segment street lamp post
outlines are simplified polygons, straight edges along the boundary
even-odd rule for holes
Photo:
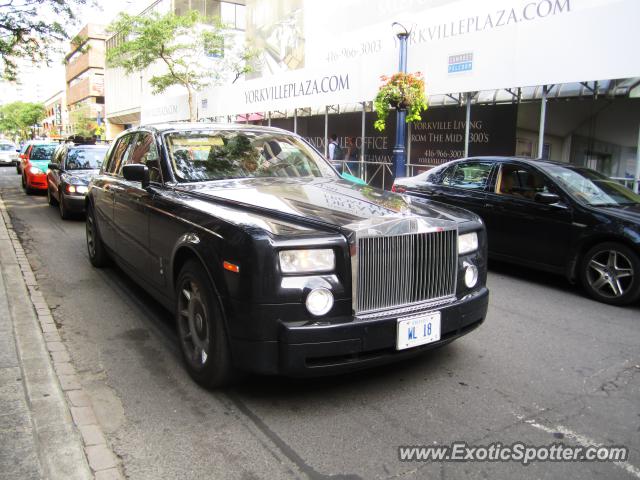
[[[402,108],[398,108],[396,122],[396,142],[393,151],[393,156],[394,178],[402,177],[406,175],[406,151],[405,147],[406,137],[406,109]],[[403,73],[407,73],[407,40],[410,34],[405,27],[397,22],[393,22],[391,27],[398,27],[402,30],[396,33],[399,43],[399,72]]]

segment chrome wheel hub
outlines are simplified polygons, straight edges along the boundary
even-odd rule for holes
[[[615,250],[609,250],[600,252],[592,257],[587,266],[587,279],[590,285],[595,291],[604,296],[610,298],[616,298],[625,294],[631,286],[634,276],[633,264],[631,263],[630,259],[620,252]]]
[[[181,287],[179,298],[179,332],[182,344],[188,360],[191,365],[196,368],[202,368],[207,361],[209,348],[209,338],[210,334],[206,307],[202,299],[201,291],[197,283],[192,280],[186,280]]]

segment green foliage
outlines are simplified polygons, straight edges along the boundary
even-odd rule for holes
[[[406,122],[409,123],[421,120],[421,112],[427,110],[428,107],[425,95],[425,86],[420,71],[414,74],[406,73],[396,73],[390,77],[382,76],[381,80],[385,82],[378,92],[374,101],[374,106],[377,113],[377,119],[374,124],[375,128],[381,132],[385,129],[386,120],[389,114],[390,108],[403,109],[407,110]]]
[[[77,35],[72,38],[70,42],[74,49],[73,51],[65,56],[64,63],[67,64],[72,56],[77,52],[81,54],[87,53],[91,49],[91,45],[88,42],[88,37],[80,35]]]
[[[95,118],[91,116],[91,112],[89,107],[86,106],[77,108],[70,113],[70,121],[73,134],[85,138],[92,138],[95,136],[101,136],[101,131],[99,126],[98,126]]]
[[[37,103],[22,102],[18,101],[4,105],[0,108],[0,131],[11,136],[19,136],[22,141],[30,137],[30,129],[44,119],[46,115],[44,105]]]
[[[75,20],[74,7],[85,4],[88,0],[11,0],[2,4],[0,10],[0,77],[10,80],[17,80],[17,59],[26,58],[36,62],[50,63],[52,53],[58,43],[68,38],[63,24]],[[45,21],[44,18],[55,18],[55,21]],[[42,15],[51,11],[52,15]]]
[[[107,51],[107,64],[112,67],[121,67],[129,74],[142,71],[154,65],[159,64],[164,66],[164,72],[153,75],[149,81],[153,94],[161,94],[173,85],[182,86],[188,90],[191,119],[195,121],[194,93],[199,90],[231,74],[237,78],[250,70],[249,60],[253,52],[247,49],[236,59],[225,59],[225,43],[230,41],[230,37],[224,32],[224,27],[218,19],[203,18],[196,10],[183,15],[151,13],[147,15],[134,16],[122,13],[107,29],[117,34],[121,41],[115,41],[116,45]],[[203,57],[220,58],[215,68],[203,68],[202,61]]]

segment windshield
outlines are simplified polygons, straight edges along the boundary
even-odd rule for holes
[[[624,186],[593,170],[585,168],[567,168],[562,166],[550,165],[545,165],[545,171],[580,201],[589,205],[596,206],[607,206],[630,205],[640,203],[640,196]]]
[[[337,178],[334,170],[312,149],[296,137],[277,133],[253,131],[199,131],[170,133],[166,135],[166,143],[173,168],[179,181],[184,182],[193,182],[234,178],[277,177],[330,177]]]
[[[54,151],[58,145],[52,144],[50,145],[34,145],[31,151],[30,160],[50,160]]]
[[[15,151],[16,149],[15,145],[7,144],[0,144],[0,151]]]
[[[107,148],[77,149],[73,149],[69,150],[65,164],[65,170],[99,169],[106,154]]]

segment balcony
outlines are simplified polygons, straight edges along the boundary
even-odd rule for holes
[[[92,46],[87,52],[83,53],[76,57],[71,58],[69,62],[66,66],[66,70],[65,75],[67,83],[68,82],[83,72],[90,68],[95,68],[104,69],[105,65],[105,56],[103,44],[96,46]]]
[[[72,105],[83,99],[90,97],[103,96],[104,94],[104,82],[102,77],[88,77],[75,84],[72,86],[67,85],[67,101],[68,105]]]

